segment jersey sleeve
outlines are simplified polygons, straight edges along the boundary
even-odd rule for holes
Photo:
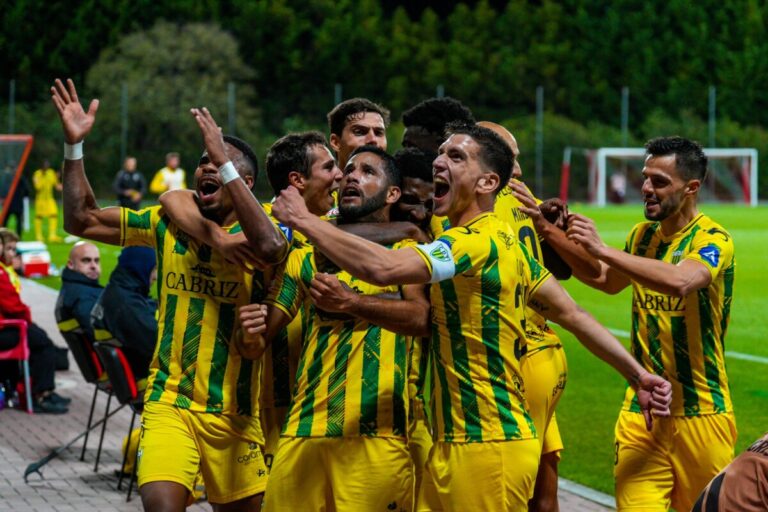
[[[157,236],[158,222],[160,218],[159,211],[161,206],[153,206],[136,211],[126,208],[120,208],[121,228],[121,246],[147,246],[157,249]]]
[[[312,251],[308,248],[295,249],[290,252],[285,262],[278,270],[267,297],[264,303],[273,305],[281,310],[291,318],[297,315],[306,294],[306,284],[308,278],[310,281],[315,272],[312,266]]]
[[[713,280],[725,268],[729,266],[734,256],[734,247],[732,239],[728,232],[717,227],[707,230],[700,230],[696,235],[693,240],[690,252],[684,257],[684,260],[692,260],[703,264],[709,271]]]
[[[435,283],[449,279],[459,274],[469,273],[483,264],[488,255],[488,249],[487,244],[477,243],[478,239],[473,231],[465,227],[451,228],[432,243],[418,245],[414,247],[429,268],[431,276],[430,282]]]
[[[542,265],[532,256],[524,243],[518,241],[518,247],[521,253],[521,258],[525,263],[523,267],[525,273],[525,277],[529,280],[529,296],[533,294],[544,282],[552,276],[551,272]]]

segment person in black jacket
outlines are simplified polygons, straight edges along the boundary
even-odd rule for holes
[[[137,162],[136,158],[132,156],[128,156],[125,160],[122,168],[116,175],[113,185],[113,189],[117,196],[119,206],[136,210],[140,210],[140,203],[143,196],[146,192],[146,181],[143,175],[137,171]]]
[[[102,329],[107,331],[122,344],[123,351],[135,377],[139,380],[147,377],[154,350],[158,327],[156,318],[157,302],[149,296],[150,286],[156,279],[156,262],[154,249],[146,247],[131,246],[123,249],[118,259],[118,264],[111,274],[108,283],[91,314],[91,319],[94,329]]]
[[[83,329],[89,341],[94,342],[94,336],[90,318],[92,308],[103,291],[103,287],[98,282],[101,272],[99,248],[88,242],[77,242],[71,250],[68,261],[62,273],[62,285],[56,305],[55,312],[56,318],[58,323],[75,318]]]

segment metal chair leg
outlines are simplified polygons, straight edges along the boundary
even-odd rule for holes
[[[132,490],[137,478],[138,456],[139,442],[135,449],[135,460],[133,469],[131,474],[131,478],[129,482],[129,485],[127,493],[126,502],[130,502]]]
[[[25,391],[27,406],[27,411],[29,414],[33,414],[32,395],[33,392],[31,386],[30,377],[29,364],[28,360],[23,360],[22,364],[23,368],[25,387]]]
[[[120,474],[117,487],[118,490],[121,490],[121,487],[124,476],[126,463],[127,463],[128,453],[130,452],[131,444],[131,439],[136,416],[136,411],[133,411],[131,420],[128,432],[128,436],[125,450],[123,456],[123,460],[121,465]]]
[[[88,419],[86,433],[84,440],[80,458],[80,461],[84,461],[84,457],[86,450],[89,434],[91,427],[96,402],[99,389],[98,390],[98,386],[94,386],[94,392],[93,397]]]
[[[99,443],[94,468],[94,472],[98,472],[98,468],[102,447],[104,437],[107,423],[106,418],[109,414],[109,409],[113,393],[110,391],[108,398],[106,409],[105,420],[102,426]]]

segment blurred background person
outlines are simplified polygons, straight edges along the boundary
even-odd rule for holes
[[[21,240],[24,227],[24,200],[30,196],[30,187],[27,178],[22,174],[20,175],[13,197],[7,198],[15,175],[14,170],[16,166],[15,162],[9,162],[7,166],[4,168],[0,177],[0,198],[4,201],[10,201],[8,207],[6,216],[3,222],[3,227],[7,227],[12,216],[15,218],[15,231]]]
[[[43,219],[48,218],[48,241],[54,243],[63,241],[57,234],[58,218],[58,206],[54,194],[54,190],[61,191],[62,187],[55,169],[51,168],[48,160],[44,160],[42,167],[36,170],[33,175],[33,184],[35,191],[35,217],[34,224],[36,240],[43,241]]]
[[[113,184],[113,189],[117,197],[118,205],[135,210],[139,210],[141,200],[145,194],[147,187],[145,178],[142,173],[137,171],[137,161],[135,157],[131,156],[127,156],[124,161],[122,168],[116,175]]]
[[[179,165],[180,161],[180,154],[175,152],[171,152],[166,155],[166,165],[157,171],[150,185],[150,192],[159,195],[169,190],[186,189],[185,172]]]

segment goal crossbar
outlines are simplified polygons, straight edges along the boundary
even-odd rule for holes
[[[646,154],[646,149],[641,147],[637,148],[619,147],[604,147],[598,149],[596,153],[597,171],[597,185],[596,204],[602,207],[606,205],[607,173],[607,158],[616,157],[643,158]],[[748,157],[750,161],[750,176],[749,205],[755,208],[758,204],[757,190],[758,168],[758,151],[753,148],[704,148],[704,153],[709,157]]]

